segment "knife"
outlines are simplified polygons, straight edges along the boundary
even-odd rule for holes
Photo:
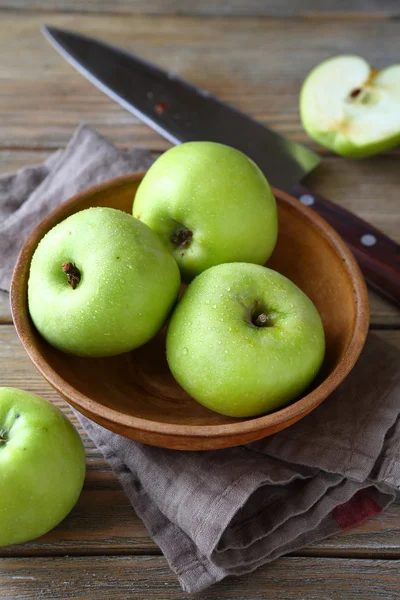
[[[379,292],[400,304],[400,246],[386,235],[349,211],[310,191],[300,181],[320,163],[318,155],[301,145],[281,136],[245,114],[222,102],[208,92],[189,83],[122,49],[83,35],[49,26],[43,26],[42,31],[48,40],[70,64],[102,91],[174,144],[196,140],[215,141],[237,148],[255,161],[264,173],[270,184],[291,194],[304,204],[311,207],[333,226],[351,248],[368,282]]]

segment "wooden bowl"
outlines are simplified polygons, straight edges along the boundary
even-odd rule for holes
[[[237,419],[222,416],[203,407],[186,394],[171,376],[165,357],[165,331],[161,332],[146,345],[132,352],[110,358],[98,359],[82,358],[65,354],[48,345],[36,331],[29,317],[27,303],[27,285],[31,258],[41,238],[55,225],[77,211],[93,206],[107,206],[130,212],[136,191],[144,173],[136,173],[114,179],[84,191],[62,204],[38,225],[27,240],[19,256],[13,275],[11,290],[11,307],[17,333],[30,358],[49,383],[77,410],[109,430],[141,442],[168,448],[187,450],[204,450],[236,446],[268,436],[296,422],[324,401],[350,372],[360,353],[367,334],[369,319],[368,297],[364,280],[350,250],[332,228],[314,212],[285,193],[275,189],[279,214],[279,241],[267,265],[290,278],[312,299],[321,314],[326,337],[326,355],[321,371],[309,390],[299,399],[281,410],[257,418]]]

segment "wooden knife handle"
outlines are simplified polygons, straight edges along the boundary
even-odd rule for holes
[[[377,229],[347,210],[332,202],[312,192],[302,185],[298,183],[291,193],[304,204],[311,207],[321,216],[342,236],[353,252],[368,283],[380,293],[400,304],[400,245]]]

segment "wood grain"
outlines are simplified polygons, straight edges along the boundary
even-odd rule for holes
[[[0,150],[0,177],[3,176],[11,175],[17,171],[25,167],[32,166],[43,163],[50,155],[54,151],[28,150]]]
[[[359,161],[342,159],[338,158],[325,158],[322,162],[305,180],[307,187],[315,193],[319,194],[353,212],[400,243],[400,220],[399,201],[397,191],[399,176],[398,170],[399,160],[396,156],[385,155]]]
[[[0,324],[6,323],[10,323],[12,321],[10,308],[9,301],[9,295],[4,292],[0,290]]]
[[[370,326],[372,329],[383,328],[400,328],[400,310],[397,305],[384,299],[371,289],[368,290],[371,314]]]
[[[176,578],[162,557],[131,556],[127,557],[101,557],[33,558],[22,560],[11,558],[0,560],[0,598],[4,600],[26,600],[36,598],[53,600],[84,599],[108,600],[120,598],[127,600],[150,598],[159,600],[195,598],[199,600],[262,600],[322,600],[368,600],[394,600],[398,595],[400,561],[285,557],[244,577],[230,578],[215,585],[202,594],[189,595],[181,590]]]
[[[148,536],[142,523],[134,513],[116,478],[107,463],[85,433],[71,409],[50,387],[40,375],[28,358],[21,345],[12,326],[4,324],[0,329],[0,364],[7,366],[0,371],[0,386],[14,386],[39,394],[61,408],[77,427],[85,444],[87,459],[87,472],[84,488],[78,504],[70,514],[57,528],[40,539],[26,544],[0,549],[0,557],[25,556],[101,554],[123,554],[158,553],[158,549]],[[399,537],[400,533],[400,505],[393,505],[386,511],[356,528],[302,550],[300,554],[309,555],[376,557],[400,557]],[[400,331],[379,331],[378,335],[400,349]]]
[[[286,17],[303,16],[325,18],[338,15],[361,18],[382,18],[399,14],[398,4],[396,0],[322,0],[316,4],[314,0],[300,0],[284,3],[279,0],[226,0],[222,2],[216,2],[212,0],[204,0],[200,3],[196,0],[153,0],[149,2],[142,0],[87,0],[83,3],[78,0],[36,0],[33,4],[31,0],[0,0],[0,8],[41,11],[56,9],[60,12],[131,14],[212,16],[222,15],[227,16],[243,16]]]
[[[40,25],[47,23],[79,31],[120,45],[212,92],[287,136],[316,148],[303,131],[298,116],[298,96],[302,81],[311,68],[325,58],[338,53],[354,53],[365,56],[377,69],[398,61],[400,22],[336,19],[317,21],[301,19],[218,18],[164,17],[157,20],[150,16],[82,14],[32,13],[3,11],[0,21],[0,54],[2,58],[0,69],[0,148],[51,148],[65,145],[79,121],[87,121],[121,145],[128,146],[134,144],[155,149],[167,148],[167,142],[109,99],[69,66],[45,40],[40,32]]]

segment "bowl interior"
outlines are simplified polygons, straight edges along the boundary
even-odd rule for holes
[[[127,354],[101,359],[88,359],[64,354],[49,346],[34,329],[28,315],[26,294],[30,260],[39,240],[54,225],[73,213],[91,206],[108,206],[131,213],[133,199],[142,176],[133,174],[92,189],[63,204],[38,226],[27,241],[21,254],[14,275],[12,289],[12,306],[14,319],[19,336],[29,354],[42,373],[57,390],[82,412],[98,422],[135,439],[142,419],[151,430],[151,423],[157,424],[168,423],[183,426],[182,433],[187,432],[187,427],[198,428],[244,423],[246,419],[236,419],[220,415],[204,408],[187,395],[171,376],[165,357],[165,328],[145,346]],[[267,265],[285,275],[297,284],[314,302],[322,317],[326,338],[326,355],[321,371],[309,390],[294,404],[273,414],[257,418],[251,421],[273,420],[277,430],[292,422],[321,402],[343,378],[357,358],[366,335],[368,319],[365,286],[353,259],[338,236],[316,215],[282,192],[274,190],[278,202],[279,232],[277,245]],[[355,347],[355,337],[359,347]]]

